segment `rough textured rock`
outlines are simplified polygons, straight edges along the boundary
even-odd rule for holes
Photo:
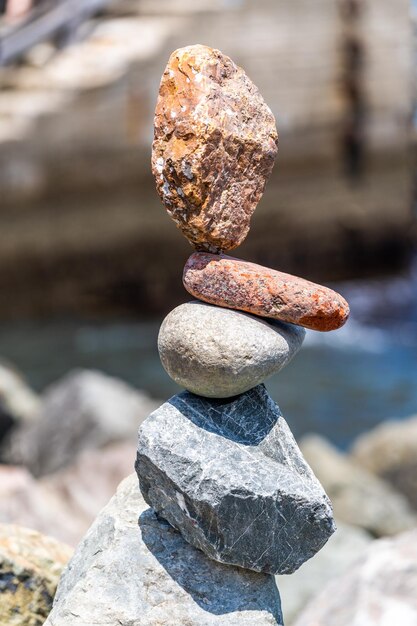
[[[39,533],[19,526],[0,524],[0,623],[5,626],[42,626],[51,609],[53,599],[60,576],[64,567],[72,554],[71,548]]]
[[[133,389],[123,382],[96,371],[77,370],[70,373],[49,388],[45,393],[39,419],[14,433],[3,454],[9,463],[26,465],[34,475],[39,476],[53,472],[73,462],[76,456],[84,449],[93,449],[101,447],[109,443],[134,437],[139,423],[158,405],[143,393]]]
[[[311,603],[296,621],[294,626],[415,626],[417,622],[417,529],[394,538],[375,541],[368,549],[363,557],[343,575],[327,586]]]
[[[385,422],[371,431],[360,436],[355,443],[352,451],[353,459],[364,467],[392,484],[397,490],[405,495],[413,507],[417,510],[417,416],[405,420]]]
[[[354,463],[346,456],[341,453],[326,440],[316,435],[304,437],[300,444],[302,452],[331,499],[336,518],[353,525],[361,527],[375,536],[393,535],[409,529],[417,524],[417,518],[404,496],[393,490],[390,485]]]
[[[152,165],[158,192],[168,212],[190,242],[198,248],[213,251],[234,249],[241,243],[248,233],[251,216],[259,201],[273,166],[277,151],[277,133],[273,116],[257,89],[242,70],[219,51],[200,45],[178,49],[172,54],[162,77],[155,114]]]
[[[136,476],[132,475],[121,484],[115,496],[100,514],[79,546],[60,582],[53,609],[44,626],[95,626],[99,625],[142,626],[217,626],[270,626],[282,624],[279,595],[272,577],[218,564],[210,560],[200,551],[187,544],[178,532],[162,520],[158,520],[153,511],[148,508],[139,493]]]
[[[290,431],[277,406],[269,396],[264,386],[260,385],[236,398],[225,400],[207,399],[185,392],[173,397],[150,416],[140,427],[136,469],[145,500],[165,519],[180,530],[185,539],[215,560],[258,571],[277,573],[291,573],[321,548],[335,529],[331,505],[321,486],[304,460]]]
[[[99,450],[87,450],[80,454],[73,464],[51,475],[36,480],[24,467],[0,466],[0,522],[15,523],[35,529],[71,545],[77,545],[100,510],[114,493],[118,484],[132,469],[136,453],[136,444],[131,441],[111,444]]]
[[[219,398],[234,396],[249,390],[283,368],[288,363],[301,347],[306,332],[302,328],[275,321],[271,323],[244,313],[212,306],[199,302],[190,302],[175,308],[165,319],[161,327],[158,339],[158,347],[161,360],[164,367],[173,380],[186,389],[201,396]]]
[[[304,279],[224,255],[216,255],[202,252],[192,254],[185,265],[183,276],[183,283],[188,292],[199,299],[219,306],[242,310],[259,316],[272,318],[299,325],[318,331],[330,331],[341,327],[349,317],[349,306],[342,296],[332,290]]]
[[[334,580],[336,576],[343,574],[352,564],[362,556],[365,550],[373,540],[369,534],[362,530],[337,521],[337,530],[319,553],[318,553],[298,570],[290,576],[277,576],[276,580],[280,593],[283,610],[285,626],[291,626],[297,617],[310,601],[320,593],[328,583]]]

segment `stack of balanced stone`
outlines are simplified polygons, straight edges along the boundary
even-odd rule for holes
[[[158,343],[161,362],[172,379],[187,390],[170,399],[147,418],[140,429],[136,469],[144,500],[189,542],[216,561],[256,571],[276,574],[291,573],[320,549],[335,530],[331,503],[300,451],[285,420],[263,384],[268,377],[282,369],[301,348],[306,328],[324,331],[336,329],[346,321],[349,311],[347,303],[335,292],[302,279],[224,255],[242,242],[248,232],[250,219],[263,192],[277,153],[277,133],[272,113],[247,75],[221,52],[197,44],[173,52],[162,78],[156,110],[152,165],[159,193],[169,214],[196,249],[185,265],[183,280],[186,290],[197,299],[179,306],[168,315],[161,326]]]

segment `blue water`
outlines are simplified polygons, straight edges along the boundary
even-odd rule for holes
[[[309,330],[303,349],[287,368],[267,382],[268,389],[281,408],[297,437],[312,431],[323,433],[342,448],[347,447],[358,434],[389,418],[399,419],[417,413],[417,262],[406,275],[393,280],[337,285],[350,302],[352,317],[343,329],[330,333],[317,333]],[[40,390],[75,367],[96,368],[121,378],[157,398],[165,399],[179,390],[161,367],[156,348],[157,334],[161,319],[150,323],[119,320],[108,323],[98,323],[76,320],[60,321],[46,323],[30,322],[0,326],[0,355],[16,365],[35,389]]]

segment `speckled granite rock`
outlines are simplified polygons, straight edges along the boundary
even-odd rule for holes
[[[300,349],[305,335],[305,330],[297,326],[275,321],[269,322],[241,312],[211,306],[201,302],[191,302],[179,306],[166,317],[161,327],[158,340],[158,347],[161,360],[164,367],[173,380],[186,389],[201,396],[219,398],[234,396],[249,390],[283,368]]]
[[[181,531],[185,539],[202,550],[212,559],[261,572],[291,573],[320,549],[335,530],[330,501],[302,456],[290,431],[277,406],[268,394],[264,386],[259,386],[236,398],[225,400],[207,399],[185,392],[173,397],[148,417],[140,428],[136,469],[145,500],[164,518]]]
[[[319,331],[331,331],[340,327],[348,320],[349,308],[347,303],[339,294],[332,290],[304,279],[235,258],[207,253],[194,253],[188,260],[184,268],[183,283],[188,292],[197,298],[215,305],[241,310],[264,317],[278,319]]]
[[[201,552],[185,542],[179,533],[165,522],[157,518],[140,496],[136,475],[132,475],[121,483],[116,494],[100,514],[79,546],[60,582],[53,609],[45,626],[158,626],[282,626],[282,618],[279,595],[272,577],[214,563]]]
[[[64,567],[72,554],[72,549],[51,538],[29,529],[14,525],[0,524],[0,625],[5,626],[42,626],[51,609],[58,581]]]
[[[234,249],[241,243],[248,233],[251,216],[259,201],[273,166],[277,151],[277,133],[273,115],[255,86],[241,68],[237,67],[230,58],[218,51],[202,45],[195,45],[173,51],[162,77],[155,114],[152,165],[158,192],[168,212],[190,242],[198,248],[213,251]]]

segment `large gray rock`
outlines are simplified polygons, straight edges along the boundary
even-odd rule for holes
[[[158,349],[163,366],[174,381],[191,392],[206,397],[223,398],[240,394],[254,387],[284,367],[299,350],[305,336],[305,331],[302,327],[271,320],[267,321],[245,313],[193,301],[176,307],[163,321],[158,338]]]
[[[60,582],[53,609],[44,626],[95,626],[99,625],[144,626],[270,626],[283,624],[279,596],[273,577],[222,565],[209,560],[203,553],[186,543],[178,532],[148,509],[138,490],[136,476],[132,475],[121,484],[115,496],[100,514],[79,546]]]
[[[408,419],[385,422],[374,429],[360,436],[353,446],[352,455],[354,460],[365,468],[393,485],[397,490],[405,495],[413,507],[417,510],[417,415]]]
[[[362,556],[365,550],[373,540],[369,534],[358,528],[341,523],[337,520],[337,530],[325,545],[322,550],[290,576],[277,576],[276,580],[280,593],[284,616],[285,626],[291,626],[297,617],[310,601],[322,591],[336,577],[344,573],[356,560]]]
[[[361,527],[375,536],[393,535],[409,529],[417,525],[417,517],[408,503],[405,497],[398,493],[387,483],[353,462],[349,457],[341,453],[325,439],[316,435],[311,435],[302,439],[300,446],[306,459],[321,482],[332,501],[336,518],[353,525]]]
[[[181,531],[185,539],[215,560],[258,571],[277,573],[291,573],[321,548],[335,529],[330,502],[311,470],[304,460],[290,431],[277,406],[268,394],[264,386],[260,385],[236,398],[223,400],[207,399],[185,392],[173,397],[153,413],[140,427],[136,468],[145,500],[164,518]]]
[[[13,464],[25,465],[36,476],[52,473],[70,464],[82,450],[100,448],[111,442],[121,441],[135,437],[138,424],[158,405],[145,394],[136,390],[119,380],[96,371],[82,370],[75,370],[53,385],[45,392],[39,419],[14,433],[9,444],[4,452],[7,461]]]
[[[344,575],[338,577],[325,588],[307,607],[296,621],[295,626],[417,626],[417,528],[392,539],[384,539],[373,542],[360,560],[349,568]]]

